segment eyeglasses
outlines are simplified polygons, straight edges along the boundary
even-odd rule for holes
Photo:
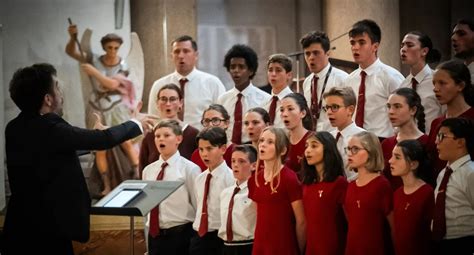
[[[158,100],[163,103],[167,103],[168,102],[172,103],[177,101],[178,100],[180,99],[177,97],[171,96],[173,97],[169,97],[161,96],[163,97],[159,97]]]
[[[345,147],[344,150],[346,154],[354,155],[358,153],[359,151],[364,150],[366,149],[364,148],[359,147],[355,146],[351,146],[353,147],[347,146],[349,147]]]
[[[441,142],[445,139],[443,138],[447,138],[458,139],[454,136],[449,136],[444,133],[438,133],[436,136],[437,140],[435,141],[440,142]]]
[[[210,125],[215,126],[219,126],[222,121],[225,121],[225,119],[223,119],[215,117],[216,118],[212,118],[210,119],[206,118],[201,120],[201,124],[205,127],[208,127]]]
[[[346,106],[342,106],[335,104],[331,104],[333,105],[327,105],[322,107],[322,108],[326,113],[329,110],[333,111],[331,112],[336,112],[341,108],[345,107]]]

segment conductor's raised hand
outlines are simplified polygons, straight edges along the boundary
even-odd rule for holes
[[[137,105],[137,106],[132,112],[132,118],[133,118],[139,121],[142,125],[143,131],[144,133],[151,132],[153,129],[154,125],[158,122],[159,118],[159,117],[155,115],[149,114],[140,113],[143,104],[141,100]]]
[[[77,38],[78,32],[77,26],[75,24],[71,24],[70,26],[69,24],[68,31],[68,32],[71,38],[75,38],[73,39]]]

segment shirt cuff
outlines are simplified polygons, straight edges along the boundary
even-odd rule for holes
[[[133,118],[129,120],[132,121],[138,125],[142,133],[143,133],[143,128],[141,122]]]

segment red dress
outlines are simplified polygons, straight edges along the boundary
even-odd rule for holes
[[[429,156],[430,156],[433,163],[434,170],[434,174],[433,179],[436,180],[440,171],[446,166],[447,161],[439,159],[435,141],[436,141],[436,137],[439,131],[441,122],[446,119],[446,116],[442,116],[437,118],[432,122],[429,136],[428,149]],[[459,116],[463,118],[474,119],[474,107],[471,107]],[[474,152],[468,152],[473,156]]]
[[[433,189],[429,184],[424,184],[413,193],[408,195],[404,193],[402,186],[394,192],[394,239],[395,251],[397,255],[419,255],[430,254],[430,246],[431,232],[430,228],[433,210],[434,210],[434,196]]]
[[[208,168],[204,163],[201,158],[199,154],[199,150],[197,149],[192,153],[191,160],[191,161],[200,167],[202,171],[204,171]],[[225,160],[228,167],[231,168],[231,160],[233,150],[235,146],[235,144],[231,143],[226,149],[226,151],[224,155],[224,160]]]
[[[356,186],[356,181],[349,183],[346,195],[344,206],[348,223],[348,232],[345,253],[347,255],[381,255],[386,254],[387,247],[390,247],[390,241],[386,236],[390,234],[386,218],[392,210],[392,203],[393,193],[390,184],[386,178],[382,175],[375,178],[367,184],[361,187]]]
[[[144,168],[149,164],[158,160],[160,155],[159,151],[156,147],[154,139],[155,139],[154,133],[151,132],[146,134],[143,140],[140,148],[139,159],[139,168],[140,176]],[[183,139],[178,148],[179,154],[187,159],[191,160],[191,156],[193,152],[197,147],[196,141],[195,140],[199,130],[189,125],[183,130]]]
[[[259,186],[257,187],[255,181],[255,174],[254,172],[248,182],[249,196],[257,205],[257,216],[255,234],[253,248],[253,254],[258,255],[285,255],[300,254],[296,234],[295,218],[291,203],[302,199],[302,188],[295,173],[286,166],[280,172],[280,182],[276,193],[271,193],[270,183],[265,185],[264,175],[263,171],[258,172],[258,177]],[[275,177],[274,182],[276,186],[277,178]]]
[[[388,179],[392,187],[393,192],[403,185],[403,183],[401,177],[397,176],[392,176],[391,172],[390,167],[389,161],[392,156],[392,152],[394,148],[398,142],[396,139],[396,135],[385,139],[384,140],[381,145],[382,147],[385,165],[383,172],[384,176]],[[427,148],[429,138],[427,135],[424,134],[417,139],[427,150]]]
[[[340,176],[334,182],[322,182],[303,186],[303,203],[306,217],[307,229],[306,255],[340,255],[344,254],[346,236],[347,234],[347,224],[343,210],[344,199],[348,183],[344,177]]]
[[[297,144],[292,144],[290,143],[288,147],[288,152],[286,157],[285,166],[286,166],[291,169],[297,173],[299,173],[301,168],[301,161],[304,157],[304,153],[305,149],[306,141],[309,136],[312,132],[311,131],[307,131],[307,132],[300,140]]]

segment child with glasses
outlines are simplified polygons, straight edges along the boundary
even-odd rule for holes
[[[348,144],[349,138],[353,135],[360,132],[365,131],[363,128],[357,126],[352,119],[356,105],[356,95],[351,87],[343,86],[345,87],[334,87],[325,93],[323,95],[325,102],[325,106],[322,108],[332,126],[338,129],[330,133],[335,137],[338,150],[342,157],[345,170],[345,175],[349,181],[355,180],[357,178],[357,174],[348,167],[347,162],[347,156],[344,149]]]
[[[424,134],[425,124],[425,117],[424,108],[420,97],[413,89],[404,87],[396,90],[389,98],[387,102],[388,116],[393,127],[398,129],[398,132],[393,136],[385,139],[381,144],[384,157],[385,165],[383,173],[390,183],[394,191],[403,185],[402,180],[399,176],[392,176],[390,169],[389,159],[391,158],[393,149],[397,143],[405,140],[414,139],[418,140],[423,146],[427,146],[428,140],[428,136]],[[428,182],[431,184],[434,182],[430,181]]]
[[[395,254],[414,255],[432,254],[430,249],[431,243],[431,221],[433,213],[434,203],[433,188],[426,182],[431,176],[432,169],[430,168],[424,147],[418,140],[412,139],[399,141],[392,151],[392,155],[389,161],[391,171],[393,176],[402,177],[403,185],[394,192],[394,203],[393,207],[394,217],[394,224],[393,235]]]
[[[358,178],[353,182],[349,183],[347,190],[344,206],[348,223],[348,231],[345,255],[358,254],[369,254],[373,255],[392,254],[392,242],[390,236],[390,231],[393,225],[392,199],[393,193],[389,182],[381,173],[384,166],[383,156],[379,140],[377,136],[371,132],[363,131],[352,136],[349,141],[346,151],[348,155],[349,166],[358,172]]]
[[[347,232],[347,225],[343,209],[344,198],[348,184],[344,174],[344,169],[341,156],[336,146],[334,137],[328,132],[324,131],[320,131],[309,137],[306,142],[305,157],[303,161],[303,202],[307,224],[306,230],[306,238],[307,238],[305,254],[309,255],[316,254],[326,254],[343,255],[344,251]]]
[[[197,148],[195,140],[197,134],[200,131],[194,127],[179,120],[178,114],[181,110],[182,112],[183,98],[181,90],[176,84],[167,84],[160,88],[157,95],[156,104],[158,109],[159,115],[161,119],[169,119],[178,121],[178,122],[182,128],[182,133],[183,139],[178,148],[180,155],[187,159],[191,159],[191,155]],[[160,154],[156,146],[154,133],[147,133],[144,138],[140,147],[139,162],[139,169],[140,175],[147,165],[158,160]]]
[[[216,104],[211,104],[203,113],[201,123],[204,128],[215,127],[219,127],[225,130],[229,127],[229,121],[230,117],[226,109],[222,105]],[[226,150],[224,155],[224,159],[229,167],[231,167],[231,158],[233,149],[235,145],[228,139],[227,141]],[[198,165],[203,171],[207,168],[200,156],[197,148],[192,154],[191,161]]]
[[[258,152],[259,164],[264,163],[264,169],[263,171],[257,166],[255,171],[248,183],[249,192],[249,196],[257,205],[257,220],[253,250],[253,254],[272,255],[291,255],[302,254],[306,241],[305,237],[306,227],[305,219],[302,200],[302,189],[295,172],[283,165],[282,158],[286,153],[289,142],[284,130],[270,126],[264,129],[260,138]]]

